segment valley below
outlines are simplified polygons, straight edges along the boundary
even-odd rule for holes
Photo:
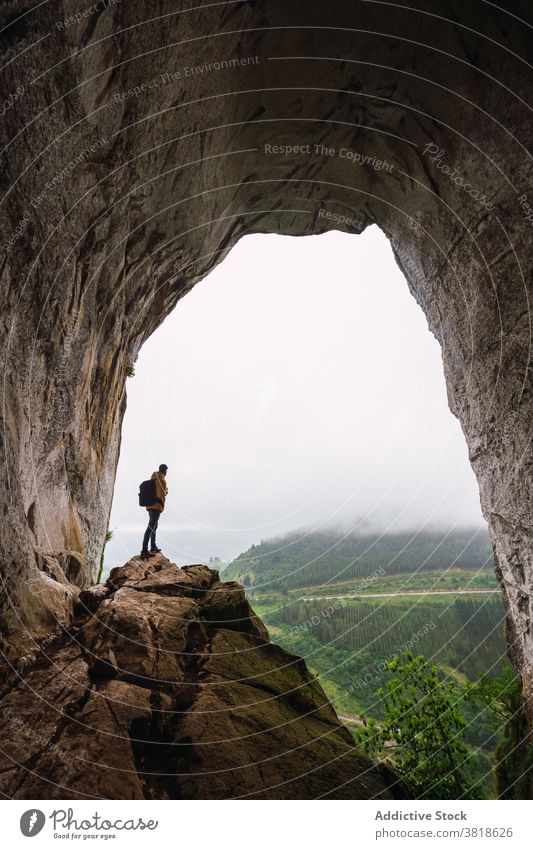
[[[223,572],[225,578],[243,582],[251,605],[268,627],[271,639],[288,651],[301,655],[318,679],[341,718],[354,733],[370,718],[379,724],[385,715],[380,691],[393,676],[387,666],[395,656],[422,655],[437,671],[440,681],[456,685],[465,725],[464,739],[477,764],[477,781],[483,797],[495,796],[494,755],[506,735],[503,723],[495,721],[491,708],[472,704],[465,696],[469,686],[513,675],[506,651],[504,606],[495,576],[490,543],[485,534],[453,533],[444,538],[425,534],[359,539],[332,534],[293,534],[284,539],[265,541],[236,558]]]

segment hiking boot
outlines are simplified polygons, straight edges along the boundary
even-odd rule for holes
[[[148,551],[142,551],[140,555],[140,559],[146,560],[151,559],[155,554]]]
[[[156,547],[150,549],[150,553],[154,554],[161,553],[161,549]]]

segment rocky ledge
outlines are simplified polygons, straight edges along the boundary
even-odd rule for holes
[[[178,568],[161,554],[146,563],[136,557],[121,567],[113,569],[107,582],[80,592],[73,622],[42,642],[35,656],[23,667],[10,670],[1,701],[0,734],[4,742],[0,766],[0,791],[4,796],[21,799],[90,798],[108,799],[351,798],[402,798],[404,790],[396,775],[384,767],[377,767],[355,749],[350,733],[340,722],[317,680],[311,675],[303,660],[270,643],[266,629],[251,609],[239,584],[220,582],[218,573],[201,564]]]

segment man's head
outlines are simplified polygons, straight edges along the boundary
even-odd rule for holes
[[[167,470],[168,470],[168,466],[165,464],[160,464],[159,467],[159,472],[166,476]]]

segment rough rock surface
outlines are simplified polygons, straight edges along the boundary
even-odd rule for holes
[[[4,0],[0,9],[0,66],[6,99],[0,129],[1,157],[0,331],[2,338],[0,457],[4,628],[18,652],[30,634],[47,632],[51,618],[66,620],[70,596],[43,575],[35,546],[59,562],[58,552],[78,552],[78,573],[65,579],[86,587],[95,570],[108,522],[125,404],[125,378],[143,343],[183,297],[247,232],[314,234],[337,228],[356,233],[376,222],[384,231],[441,347],[450,408],[461,422],[493,542],[498,574],[508,612],[510,654],[533,706],[533,505],[531,324],[532,192],[530,77],[533,49],[530,0],[509,0],[504,5],[472,0],[414,0],[410,3],[306,0],[190,4],[161,0],[148,14],[145,0],[106,4],[76,22],[79,4],[70,0],[29,6],[22,0]]]
[[[24,670],[13,672],[4,686],[0,712],[0,734],[4,751],[0,761],[0,793],[12,798],[199,799],[258,798],[402,798],[405,791],[397,776],[386,768],[376,768],[355,749],[350,733],[342,726],[316,679],[310,674],[303,660],[269,643],[266,629],[252,612],[239,585],[220,583],[218,573],[201,564],[178,569],[161,555],[148,563],[135,559],[112,572],[107,584],[81,594],[73,627],[50,638]]]

